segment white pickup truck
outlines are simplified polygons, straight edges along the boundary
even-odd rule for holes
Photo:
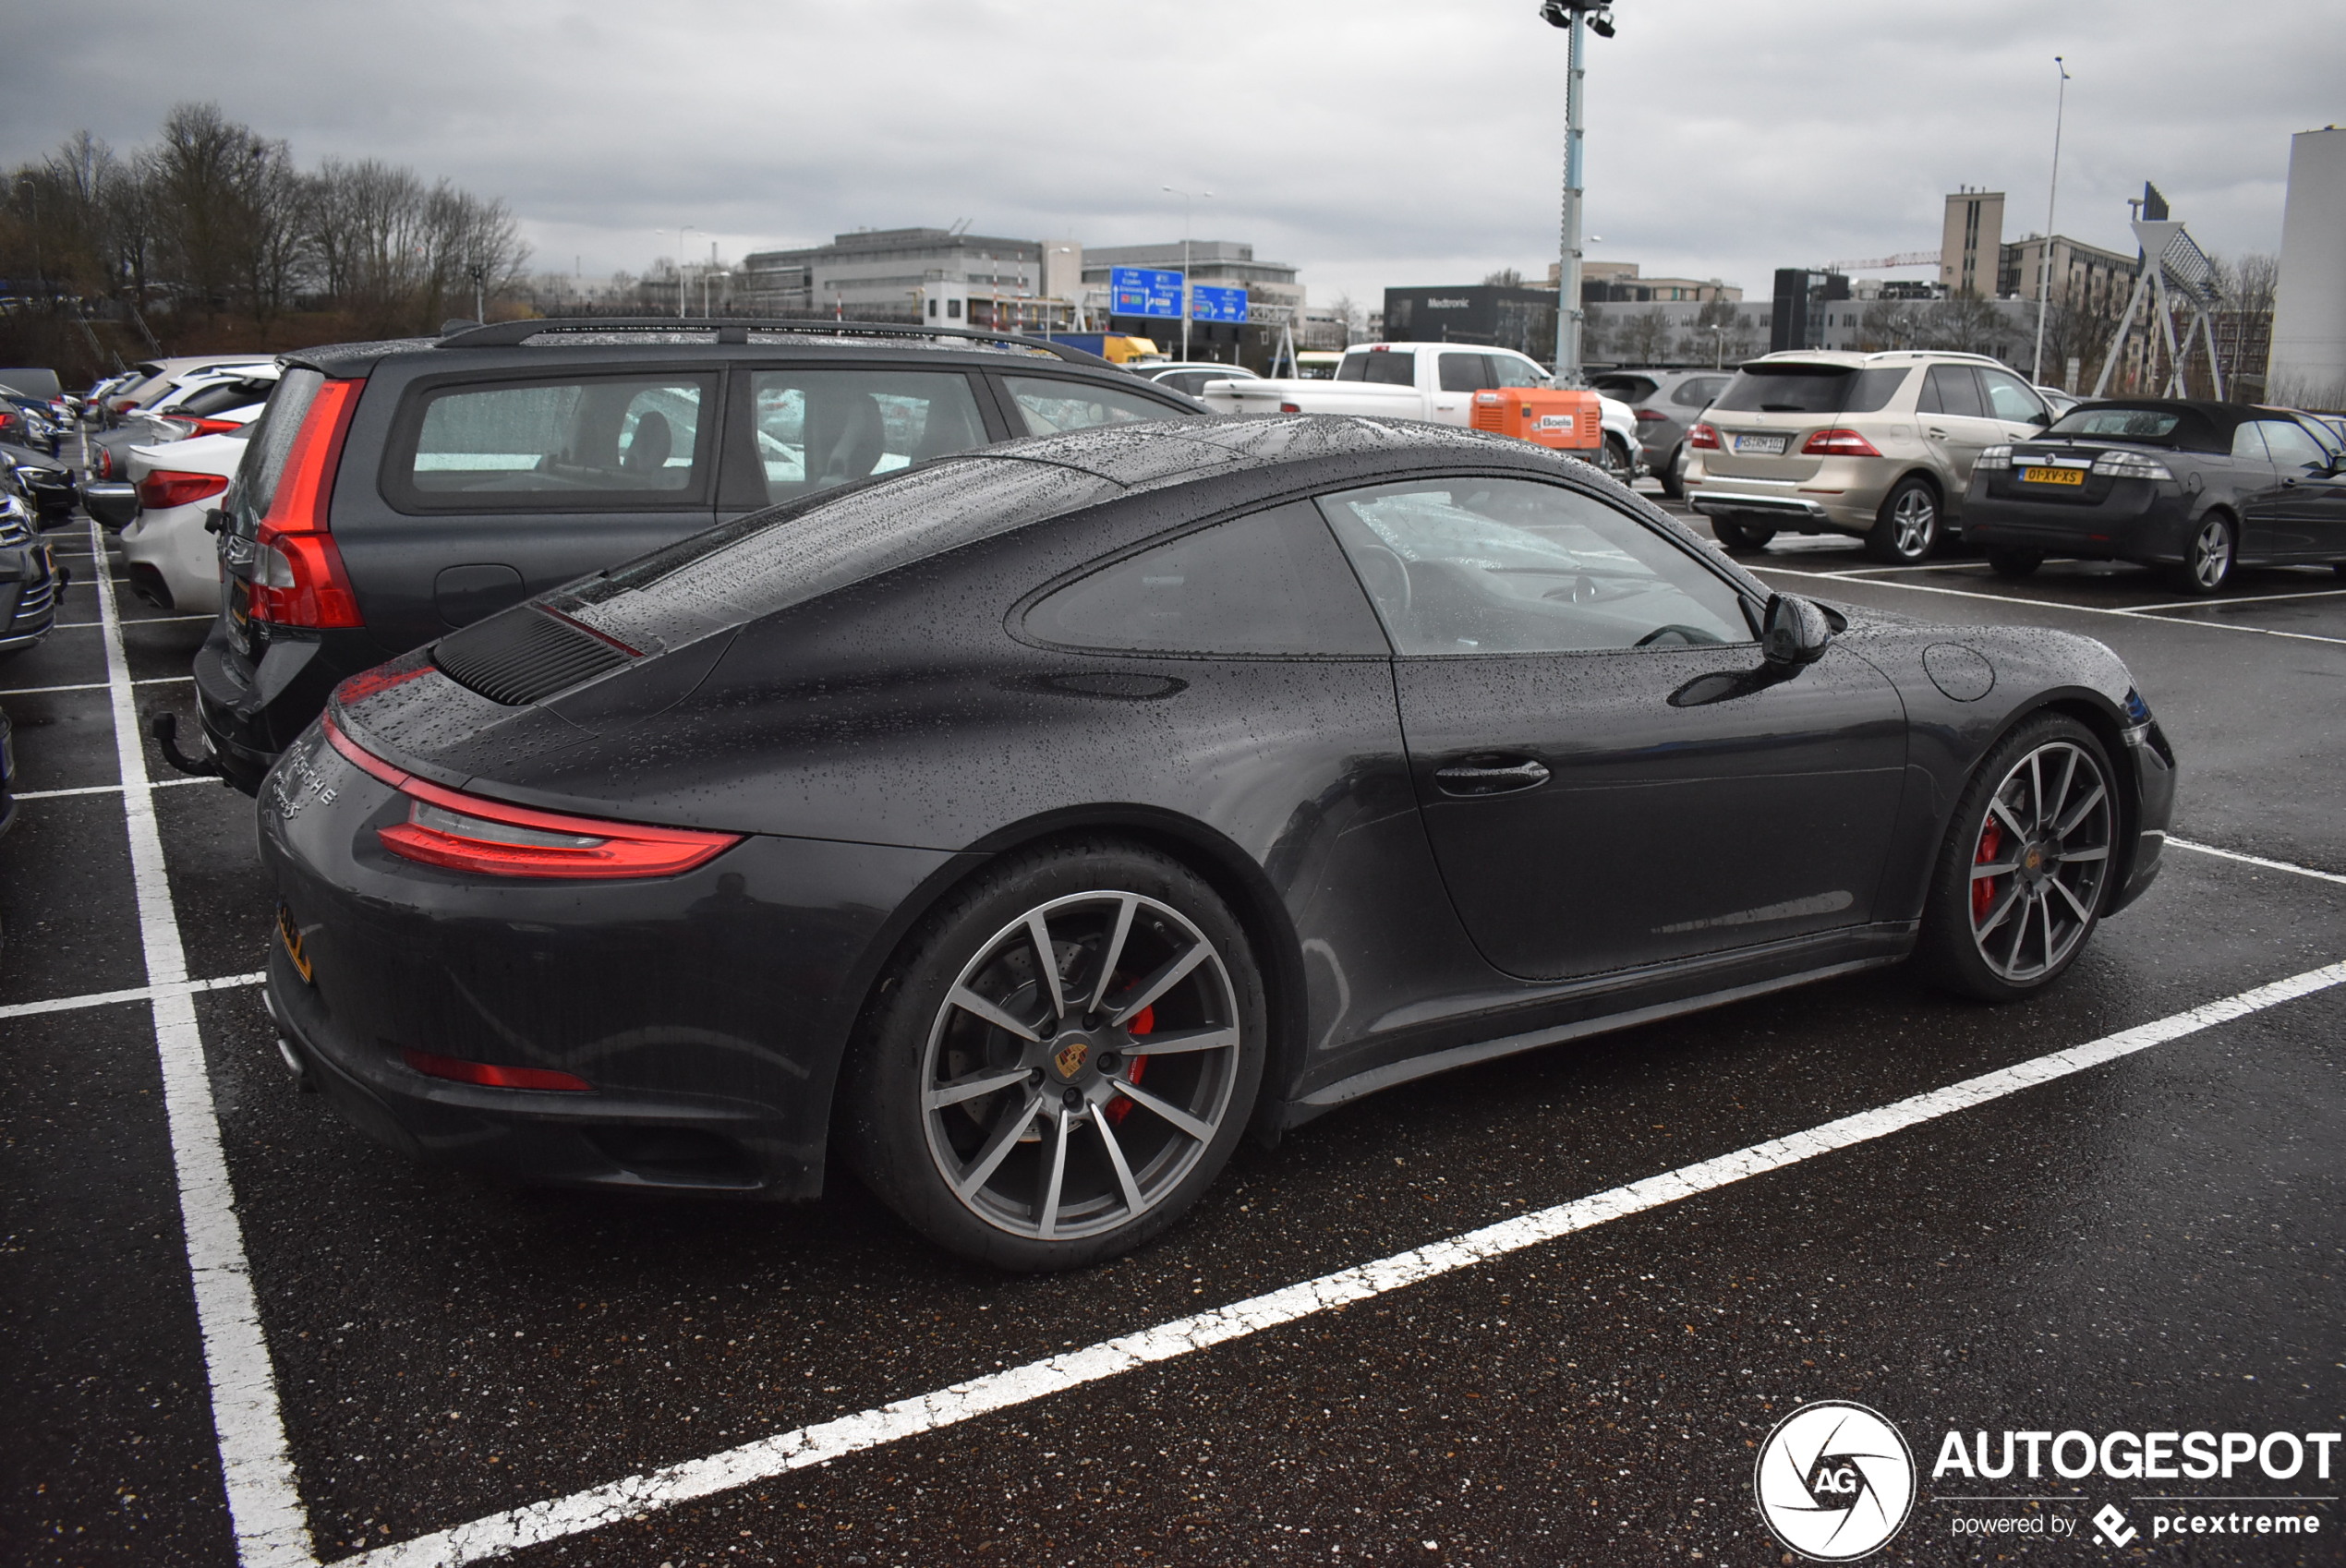
[[[1249,414],[1291,413],[1359,415],[1414,418],[1463,427],[1471,425],[1474,392],[1494,388],[1551,386],[1551,379],[1536,362],[1511,350],[1433,343],[1395,343],[1357,345],[1346,351],[1332,380],[1255,379],[1207,382],[1195,395],[1216,413]],[[1599,464],[1625,483],[1636,476],[1638,445],[1635,414],[1629,405],[1606,396],[1600,403],[1605,437]]]

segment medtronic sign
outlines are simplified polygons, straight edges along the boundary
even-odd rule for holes
[[[1170,318],[1180,317],[1181,274],[1178,271],[1117,267],[1110,271],[1111,311],[1113,315]]]
[[[1248,318],[1248,291],[1242,287],[1194,285],[1191,291],[1191,315],[1193,320],[1203,321],[1245,322]]]

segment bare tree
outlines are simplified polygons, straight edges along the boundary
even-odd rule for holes
[[[1361,330],[1361,309],[1347,292],[1339,295],[1328,308],[1342,331],[1343,346],[1349,347]]]
[[[1482,285],[1518,288],[1526,286],[1523,274],[1518,269],[1506,268],[1484,275]]]
[[[1667,313],[1658,306],[1651,306],[1647,310],[1627,316],[1613,332],[1613,348],[1621,362],[1626,364],[1655,364],[1668,357],[1674,333]]]

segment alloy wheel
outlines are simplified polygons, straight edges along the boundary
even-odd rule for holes
[[[1927,553],[1934,538],[1936,527],[1936,503],[1927,491],[1917,486],[1908,489],[1897,499],[1893,510],[1893,541],[1897,552],[1902,558],[1919,559]]]
[[[1989,798],[1971,857],[1969,903],[1973,941],[1982,960],[1994,974],[2010,984],[2031,982],[2062,966],[2091,927],[2102,895],[2113,838],[2110,789],[2098,761],[2075,742],[2058,739],[2034,748],[2015,763]]]
[[[949,1191],[986,1224],[1022,1237],[1047,1241],[1081,1238],[1126,1226],[1170,1197],[1214,1142],[1231,1109],[1240,1058],[1241,1015],[1225,959],[1196,925],[1169,905],[1133,892],[1099,890],[1051,899],[1000,928],[967,962],[937,1008],[926,1036],[919,1080],[927,1151]]]
[[[2194,584],[2203,591],[2212,592],[2221,585],[2229,573],[2232,552],[2231,530],[2221,518],[2211,516],[2206,520],[2193,541],[2189,560],[2189,568]]]

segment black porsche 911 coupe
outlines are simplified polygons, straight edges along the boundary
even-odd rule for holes
[[[555,1182],[815,1196],[829,1144],[910,1223],[948,1248],[1019,1270],[1077,1266],[1135,1246],[1191,1204],[1249,1128],[1266,1140],[1349,1099],[1446,1067],[1915,957],[1946,985],[1983,999],[2025,996],[2065,970],[2095,925],[2151,882],[2173,795],[2173,755],[2119,659],[2096,641],[2042,630],[1933,627],[1779,597],[1596,470],[1520,442],[1410,422],[1283,417],[1165,422],[1016,442],[935,462],[748,516],[480,621],[345,685],[261,790],[263,854],[282,898],[267,991],[288,1061],[370,1133],[406,1151]]]

